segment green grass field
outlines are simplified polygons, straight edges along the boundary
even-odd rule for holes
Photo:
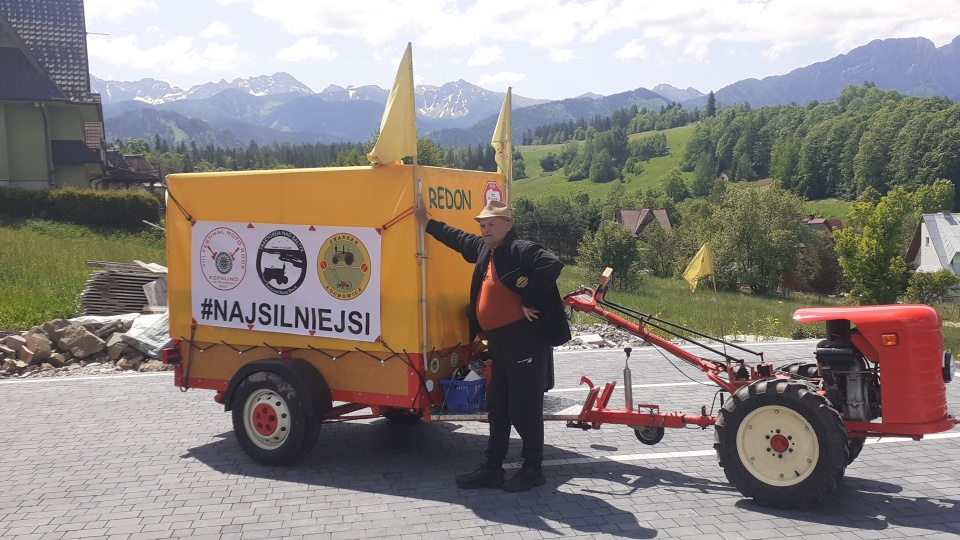
[[[808,213],[820,217],[831,219],[839,219],[846,223],[850,210],[850,202],[837,199],[824,199],[815,201],[807,201],[804,206]]]
[[[587,180],[568,182],[562,170],[550,172],[544,172],[538,161],[549,152],[560,153],[564,144],[553,144],[518,147],[524,159],[524,164],[528,178],[514,181],[512,187],[513,194],[535,199],[540,197],[571,194],[579,192],[588,194],[592,200],[601,199],[618,183],[595,184]],[[653,159],[643,163],[644,171],[639,175],[627,174],[623,182],[627,193],[644,192],[649,188],[660,188],[663,180],[670,171],[680,168],[684,150],[694,131],[695,124],[671,129],[665,131],[670,155]],[[808,213],[820,217],[845,220],[849,213],[849,202],[837,199],[825,199],[816,201],[806,201],[805,206]],[[630,135],[631,140],[652,136],[653,132]],[[688,183],[691,179],[691,173],[681,173]]]
[[[704,281],[693,293],[682,279],[660,278],[646,276],[638,292],[630,293],[619,292],[612,288],[606,297],[609,301],[714,336],[747,334],[762,337],[811,337],[823,335],[823,325],[800,325],[792,320],[793,311],[802,307],[837,305],[836,301],[828,301],[815,296],[795,295],[784,297],[764,297],[738,292],[715,292],[708,281]],[[592,276],[580,268],[566,267],[559,283],[562,295],[571,292],[580,284],[595,288],[599,276]],[[575,317],[575,322],[590,323],[599,320],[579,313]]]
[[[135,234],[99,233],[84,227],[41,221],[0,223],[0,329],[21,330],[57,318],[67,318],[79,315],[79,295],[92,270],[84,264],[88,260],[94,260],[129,263],[135,260],[165,264],[165,246],[162,233],[153,230]]]
[[[84,227],[39,221],[17,223],[0,223],[0,329],[21,330],[57,318],[69,318],[79,314],[79,295],[92,270],[84,264],[88,260],[127,262],[135,260],[166,264],[163,234],[152,230],[134,234],[96,232]],[[816,325],[800,325],[792,321],[792,312],[801,307],[824,305],[829,301],[814,296],[762,297],[746,293],[714,292],[706,281],[693,293],[683,280],[648,277],[637,293],[623,293],[611,288],[608,299],[621,305],[712,335],[750,334],[762,337],[813,337],[822,335],[823,327]],[[581,285],[595,287],[598,277],[580,268],[568,266],[561,276],[559,284],[562,295],[571,292]],[[960,321],[960,304],[935,305],[945,321]],[[944,327],[947,349],[960,351],[960,328]],[[583,314],[575,314],[574,322],[591,323],[599,320]]]
[[[618,183],[614,182],[598,184],[586,180],[575,182],[568,182],[562,170],[544,173],[538,161],[549,152],[559,153],[563,144],[518,147],[523,157],[528,178],[514,181],[512,187],[512,194],[534,199],[545,195],[562,195],[580,192],[588,194],[591,199],[601,199]],[[640,175],[626,174],[624,181],[625,189],[629,193],[646,191],[649,187],[658,188],[669,171],[679,168],[683,153],[687,143],[693,134],[694,125],[665,130],[670,155],[653,159],[643,163],[644,170]],[[654,132],[630,135],[631,140],[652,136]],[[689,179],[689,173],[683,173],[685,179]]]

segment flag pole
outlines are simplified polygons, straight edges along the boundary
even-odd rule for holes
[[[512,106],[512,87],[508,87],[508,93],[507,97],[508,103],[508,112],[509,112],[507,128],[507,167],[505,183],[505,193],[506,203],[509,205],[511,201],[511,192],[513,177],[513,157],[512,134]]]

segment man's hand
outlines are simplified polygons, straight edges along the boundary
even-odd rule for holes
[[[414,215],[417,221],[421,226],[425,226],[429,220],[426,209],[425,202],[422,196],[422,193],[417,193],[416,201],[413,210]]]
[[[533,308],[528,308],[524,306],[521,306],[521,309],[524,316],[528,321],[532,321],[539,318],[539,309]]]

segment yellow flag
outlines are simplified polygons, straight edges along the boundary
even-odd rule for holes
[[[512,87],[508,87],[496,127],[491,141],[491,145],[494,149],[496,153],[495,158],[499,172],[507,175],[512,170],[509,166],[512,162],[512,139],[511,116],[511,105]]]
[[[409,156],[416,156],[417,150],[416,116],[412,64],[412,44],[408,43],[406,50],[403,56],[391,91],[388,98],[380,127],[378,139],[368,158],[373,167],[394,162]]]
[[[705,243],[700,249],[688,265],[682,277],[690,284],[691,292],[695,290],[700,279],[706,276],[714,274],[712,256],[709,244]]]

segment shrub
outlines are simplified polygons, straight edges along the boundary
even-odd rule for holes
[[[142,220],[155,221],[159,215],[159,203],[153,196],[143,193],[124,191],[99,192],[87,190],[64,189],[50,192],[51,197],[49,218],[96,227],[139,229],[143,227]]]
[[[0,187],[0,216],[27,219],[43,217],[47,203],[49,191],[43,190],[33,190],[18,188],[4,187]]]

